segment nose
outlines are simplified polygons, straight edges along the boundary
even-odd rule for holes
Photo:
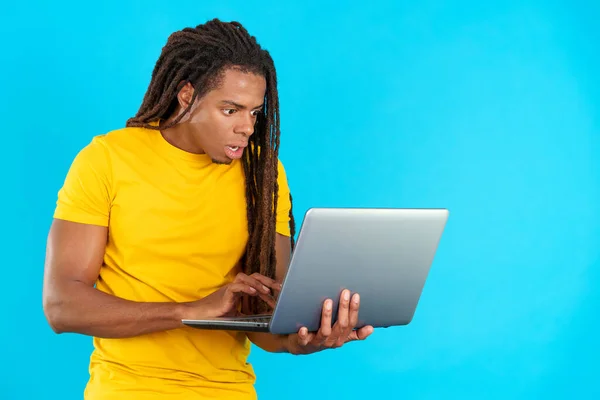
[[[254,131],[255,122],[255,118],[250,115],[245,115],[240,118],[234,129],[234,132],[248,136],[252,135]]]

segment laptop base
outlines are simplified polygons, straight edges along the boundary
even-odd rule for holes
[[[249,316],[247,317],[233,317],[229,318],[225,317],[212,319],[200,320],[182,320],[182,323],[187,326],[194,328],[214,330],[246,331],[249,332],[269,332],[269,324],[272,316],[265,317],[255,316]]]

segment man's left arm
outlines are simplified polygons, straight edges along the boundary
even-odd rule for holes
[[[332,311],[333,300],[327,299],[322,306],[321,325],[318,332],[310,332],[304,327],[297,333],[289,335],[276,335],[268,333],[262,333],[252,332],[247,334],[248,338],[257,346],[268,352],[286,352],[294,354],[308,354],[330,348],[338,347],[350,341],[366,339],[373,331],[373,327],[367,325],[357,330],[353,329],[357,325],[360,299],[357,293],[350,297],[350,290],[343,290],[340,296],[337,321],[332,323],[333,309]],[[289,236],[281,233],[286,233],[285,225],[288,223],[291,200],[287,178],[283,165],[279,160],[278,165],[279,201],[277,209],[278,215],[277,222],[282,225],[276,234],[276,281],[282,283],[287,273],[291,252],[291,241]]]
[[[255,345],[268,352],[278,353],[309,354],[332,348],[337,348],[348,342],[366,339],[373,331],[373,326],[365,326],[357,330],[354,329],[358,321],[358,315],[360,299],[358,294],[350,295],[350,290],[343,290],[340,298],[337,323],[332,324],[332,302],[329,298],[324,302],[321,319],[321,325],[318,332],[310,332],[304,327],[297,333],[289,335],[277,335],[266,333],[249,332],[247,336]],[[291,252],[290,238],[283,235],[277,234],[276,245],[276,255],[277,259],[276,272],[276,280],[281,284],[286,274]]]

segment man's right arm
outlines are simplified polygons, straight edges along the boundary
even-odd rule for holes
[[[113,296],[96,289],[94,285],[98,277],[104,254],[108,231],[106,227],[77,223],[55,219],[52,224],[48,238],[43,289],[43,306],[46,317],[53,330],[58,333],[69,332],[79,333],[98,337],[113,338],[131,337],[158,331],[174,329],[182,326],[181,320],[185,317],[187,305],[182,303],[134,302]]]
[[[94,287],[102,265],[108,233],[108,228],[96,225],[77,223],[54,218],[48,238],[43,291],[43,306],[46,317],[53,330],[58,333],[71,332],[106,338],[119,338],[132,337],[159,331],[164,331],[183,327],[181,319],[201,319],[221,316],[235,310],[242,295],[259,296],[274,307],[274,301],[271,296],[272,290],[279,290],[279,285],[274,281],[258,274],[246,275],[240,272],[233,281],[204,298],[185,303],[167,302],[136,302],[127,300],[102,292]]]

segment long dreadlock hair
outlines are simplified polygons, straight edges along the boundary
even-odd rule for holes
[[[244,151],[242,162],[245,177],[248,229],[249,237],[242,263],[245,274],[259,273],[274,279],[276,270],[275,235],[278,183],[278,157],[280,136],[279,105],[276,72],[273,60],[268,52],[262,48],[239,22],[224,23],[216,18],[193,28],[185,28],[170,35],[152,72],[152,78],[142,103],[136,115],[127,121],[126,126],[162,130],[175,126],[191,108],[194,101],[218,86],[225,69],[233,67],[264,76],[267,84],[264,107],[256,123],[254,134],[250,136],[248,147]],[[168,121],[178,105],[177,96],[182,82],[190,82],[194,88],[194,94],[189,106],[176,118]],[[251,309],[255,312],[265,311],[265,302],[252,298],[250,302]],[[291,245],[294,249],[295,222],[290,208]]]

